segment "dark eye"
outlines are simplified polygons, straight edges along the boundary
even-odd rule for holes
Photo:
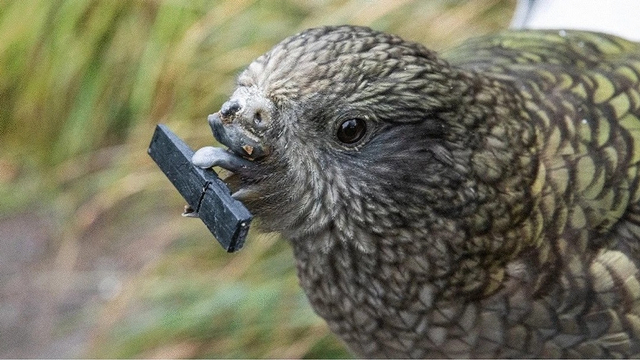
[[[356,142],[360,140],[364,135],[366,131],[366,122],[361,119],[356,118],[347,120],[341,123],[337,131],[337,136],[340,141],[347,144],[351,144]]]

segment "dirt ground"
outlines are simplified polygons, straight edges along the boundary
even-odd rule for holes
[[[18,214],[0,219],[0,358],[67,358],[83,356],[86,345],[90,339],[92,327],[100,317],[102,305],[117,295],[122,288],[124,279],[139,270],[150,257],[159,255],[163,241],[146,242],[133,233],[128,236],[107,237],[102,241],[89,241],[85,238],[74,250],[64,249],[58,243],[55,227],[47,215],[35,213]],[[69,267],[68,255],[71,251],[76,259]],[[157,225],[151,223],[143,227],[150,227]]]

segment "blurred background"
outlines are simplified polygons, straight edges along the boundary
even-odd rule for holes
[[[234,88],[235,76],[256,57],[284,38],[308,27],[330,24],[358,24],[392,32],[440,51],[464,39],[508,27],[516,2],[508,0],[386,0],[189,1],[171,0],[0,0],[0,357],[350,357],[344,347],[312,311],[298,285],[290,247],[276,234],[261,234],[253,230],[242,252],[227,255],[199,220],[181,218],[184,201],[145,152],[156,124],[165,123],[194,148],[214,143],[205,117],[217,110]]]

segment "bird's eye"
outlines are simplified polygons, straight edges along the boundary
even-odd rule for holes
[[[352,144],[360,140],[364,135],[366,131],[366,123],[363,119],[356,118],[345,121],[341,123],[337,131],[337,136],[340,141],[347,144]]]

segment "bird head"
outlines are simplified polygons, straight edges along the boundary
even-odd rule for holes
[[[313,238],[325,249],[335,241],[351,243],[363,251],[371,251],[381,239],[425,236],[439,227],[452,228],[450,220],[473,211],[474,183],[467,177],[469,146],[461,136],[458,110],[464,95],[458,73],[428,49],[395,36],[362,27],[341,26],[310,29],[284,40],[252,63],[239,75],[237,89],[217,113],[208,116],[215,138],[229,150],[203,148],[194,155],[194,163],[203,167],[221,166],[235,173],[228,180],[236,197],[261,219],[261,225],[268,230],[279,231],[291,239]]]

